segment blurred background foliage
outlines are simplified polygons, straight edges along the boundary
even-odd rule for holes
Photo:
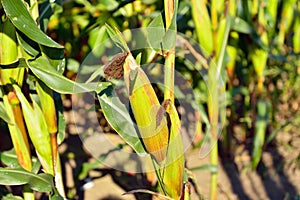
[[[231,15],[235,21],[229,35],[224,62],[226,62],[226,72],[221,73],[226,85],[226,92],[228,99],[226,106],[226,113],[219,113],[227,116],[221,138],[219,138],[221,145],[220,155],[226,158],[233,159],[239,147],[249,151],[252,156],[250,168],[255,169],[259,163],[263,150],[267,148],[282,144],[275,139],[280,132],[280,137],[289,138],[283,145],[288,149],[294,149],[296,143],[292,142],[294,138],[299,138],[300,116],[299,110],[300,64],[300,2],[295,0],[284,1],[262,0],[247,1],[235,0],[230,0],[214,5],[215,1],[207,1],[203,0],[197,1],[181,0],[178,7],[177,26],[178,32],[183,34],[192,41],[197,41],[206,53],[206,58],[217,61],[210,49],[213,44],[212,38],[213,26],[212,6],[217,9],[218,29],[227,12]],[[73,1],[61,1],[62,11],[52,16],[47,31],[50,36],[66,47],[67,68],[66,75],[70,78],[75,74],[78,67],[85,57],[98,43],[108,38],[107,34],[103,28],[105,23],[117,27],[121,32],[130,29],[146,27],[159,13],[163,12],[163,2],[154,0],[126,1],[94,1],[77,0]],[[195,149],[201,145],[208,126],[207,101],[207,89],[202,78],[189,63],[178,57],[176,61],[176,70],[183,74],[192,85],[195,95],[195,103],[199,105],[200,123],[198,123],[195,144]],[[293,166],[299,166],[299,154],[295,154],[292,160]],[[184,50],[180,49],[178,54],[184,54]],[[196,44],[191,45],[197,49]]]
[[[258,112],[263,106],[257,106],[260,99],[266,102],[268,109],[267,127],[265,131],[266,140],[269,144],[280,130],[294,130],[300,125],[299,110],[300,64],[299,17],[299,1],[238,1],[225,1],[218,10],[218,17],[221,18],[222,12],[228,12],[242,22],[237,22],[232,29],[228,42],[225,61],[227,73],[223,74],[229,99],[227,107],[227,121],[222,140],[225,140],[224,136],[229,134],[233,142],[243,143],[247,142],[251,145],[255,129],[255,120]],[[46,32],[56,41],[65,46],[65,55],[67,59],[66,73],[69,78],[74,74],[85,57],[95,46],[109,37],[103,28],[105,23],[117,27],[121,32],[130,29],[146,27],[157,15],[163,11],[163,2],[154,0],[128,1],[115,1],[107,0],[95,1],[76,0],[72,1],[60,1],[61,12],[56,12],[51,18]],[[177,22],[178,31],[187,37],[199,42],[207,40],[208,35],[203,35],[203,39],[198,37],[196,30],[197,23],[202,23],[194,20],[192,10],[202,3],[210,16],[212,1],[199,1],[194,4],[187,0],[181,0],[179,4]],[[179,57],[176,61],[176,70],[189,76],[197,96],[197,103],[205,103],[204,87],[200,77],[189,68]],[[208,27],[200,27],[200,31],[204,32]]]

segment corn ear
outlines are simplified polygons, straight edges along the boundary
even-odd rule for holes
[[[148,78],[142,69],[140,68],[131,54],[128,54],[123,66],[124,68],[124,78],[130,102],[135,119],[140,133],[142,142],[143,142],[147,152],[151,154],[155,159],[159,163],[165,159],[168,142],[168,129],[165,117],[162,121],[157,128],[156,125],[156,115],[160,107],[159,101],[151,84]]]

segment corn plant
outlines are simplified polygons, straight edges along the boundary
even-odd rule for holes
[[[37,2],[33,0],[30,5],[26,5],[21,1],[13,2],[5,0],[1,2],[1,8],[6,12],[2,15],[1,28],[1,48],[1,88],[4,107],[3,114],[7,116],[8,126],[14,147],[15,152],[18,162],[14,161],[15,165],[12,169],[6,168],[1,169],[2,176],[1,177],[6,184],[26,184],[24,191],[24,199],[34,199],[31,189],[45,192],[56,191],[51,178],[42,174],[37,175],[38,167],[33,168],[28,136],[29,136],[35,148],[39,161],[46,173],[55,177],[57,189],[62,196],[64,195],[60,165],[57,149],[57,139],[58,129],[56,108],[51,89],[42,82],[36,79],[32,82],[35,86],[37,90],[37,97],[29,93],[29,85],[27,77],[32,75],[28,74],[29,70],[25,68],[29,59],[33,58],[43,51],[41,46],[37,49],[32,48],[28,43],[29,41],[45,46],[44,48],[53,48],[57,51],[57,55],[61,55],[63,47],[59,45],[46,36],[38,27],[35,21],[39,18]],[[49,187],[43,188],[42,184],[49,184]],[[30,13],[25,6],[31,6]],[[36,98],[40,100],[40,106],[37,102]],[[35,177],[35,181],[31,181],[31,177]],[[28,88],[23,92],[21,88]],[[53,59],[53,64],[58,62]],[[54,196],[57,192],[52,192]]]
[[[116,43],[123,48],[124,52],[116,55],[111,62],[106,65],[104,72],[107,78],[118,78],[124,73],[124,77],[128,88],[128,95],[133,94],[134,97],[130,98],[130,104],[133,109],[135,119],[140,128],[139,132],[143,137],[142,141],[133,137],[128,136],[124,129],[118,125],[110,114],[110,107],[117,107],[114,113],[123,112],[119,117],[123,119],[124,113],[128,112],[120,102],[116,103],[109,94],[113,91],[111,84],[101,83],[101,87],[97,90],[98,98],[106,118],[110,124],[129,145],[138,153],[143,153],[147,152],[152,157],[153,161],[163,194],[173,196],[176,200],[180,197],[183,185],[183,166],[184,162],[181,141],[179,133],[180,123],[178,115],[174,105],[174,73],[175,47],[169,45],[167,49],[163,44],[166,58],[166,65],[168,68],[166,85],[167,85],[165,101],[161,106],[158,99],[146,75],[140,67],[134,68],[138,65],[119,33],[113,28],[107,27],[107,31],[112,38],[117,38]],[[165,1],[165,7],[172,13],[166,13],[168,23],[167,27],[173,32],[175,32],[176,24],[176,12],[177,2],[169,1]],[[147,115],[153,107],[159,112],[156,119],[154,125],[153,122],[154,117]],[[155,20],[159,25],[163,25],[162,16],[161,14]],[[169,115],[172,126],[168,127],[166,121],[166,112]],[[144,130],[143,125],[152,122],[149,130]],[[133,126],[129,130],[125,130],[134,134],[136,131]],[[132,122],[127,120],[130,118],[129,114],[124,118],[131,126]],[[125,9],[128,16],[132,15],[131,9]],[[108,20],[108,24],[116,25],[113,19]],[[99,36],[105,38],[102,27]],[[157,29],[165,34],[164,26]],[[175,44],[175,36],[173,33],[171,43]],[[85,173],[79,175],[79,179],[84,179]],[[98,167],[97,163],[89,166],[92,168]],[[95,10],[87,2],[85,6]],[[100,27],[104,25],[103,21],[99,21]],[[117,66],[117,69],[112,69],[112,66]],[[146,106],[140,103],[146,101]],[[120,65],[124,72],[120,72]],[[156,53],[160,53],[160,48]],[[151,25],[155,26],[155,22]],[[166,163],[172,163],[167,165]],[[95,46],[95,44],[90,45]]]
[[[107,78],[119,78],[123,75],[130,104],[141,138],[135,137],[128,137],[114,120],[115,116],[111,114],[111,109],[115,107],[119,109],[119,105],[107,106],[112,103],[111,97],[109,94],[112,89],[108,88],[102,92],[97,93],[102,108],[106,118],[111,125],[125,140],[129,144],[134,148],[137,153],[141,153],[145,152],[149,154],[152,160],[161,190],[166,199],[168,196],[174,199],[179,199],[184,196],[182,193],[183,184],[184,164],[183,150],[180,132],[180,120],[174,104],[174,94],[175,46],[170,45],[165,51],[165,83],[164,100],[161,105],[147,76],[130,52],[125,40],[119,31],[107,25],[107,30],[111,38],[122,48],[124,52],[116,55],[109,64],[104,67],[104,72]],[[171,39],[175,41],[174,28],[176,28],[176,17],[177,1],[165,1],[165,8],[170,12],[166,12],[166,21],[167,31],[162,34],[167,34],[168,28],[172,29]],[[162,25],[162,18],[160,14],[154,21],[158,22],[157,24]],[[165,113],[169,114],[171,126],[168,126]],[[134,192],[146,192],[142,190],[135,190]],[[161,27],[156,31],[161,31],[165,29]],[[152,27],[155,23],[148,25]],[[127,121],[131,118],[128,115]],[[171,41],[172,45],[176,43]],[[184,197],[188,198],[188,194]]]
[[[58,145],[63,141],[65,124],[62,113],[62,107],[54,97],[54,91],[61,93],[73,93],[75,88],[79,88],[78,92],[93,90],[85,85],[76,84],[62,76],[64,65],[63,47],[52,40],[41,30],[38,24],[46,26],[48,19],[43,15],[39,15],[38,2],[33,0],[28,3],[20,0],[14,1],[2,0],[0,6],[1,13],[0,34],[0,84],[1,104],[0,116],[7,124],[14,148],[10,151],[1,153],[1,160],[5,167],[0,167],[0,184],[9,185],[24,185],[24,190],[23,195],[24,199],[34,199],[34,191],[45,192],[49,193],[50,199],[61,199],[65,196],[60,164],[60,159],[58,153]],[[44,2],[42,13],[51,10],[52,3]],[[34,152],[30,151],[30,146],[34,146]],[[42,166],[43,173],[39,173]]]
[[[220,131],[220,124],[223,123],[219,120],[219,116],[225,115],[219,112],[221,107],[219,97],[220,96],[224,95],[224,83],[220,84],[225,73],[223,64],[229,31],[231,27],[231,19],[227,13],[221,14],[225,10],[225,6],[224,2],[212,1],[210,5],[211,11],[211,16],[207,9],[207,1],[192,1],[192,14],[195,24],[195,28],[199,43],[201,47],[213,61],[208,70],[208,99],[207,103],[210,126],[210,146],[211,144],[210,159],[211,165],[216,166],[218,165],[218,147],[217,143]],[[211,190],[210,199],[217,199],[217,171],[212,171],[211,180]],[[205,26],[204,30],[200,28]],[[224,118],[220,120],[224,122]]]
[[[226,77],[230,91],[233,91],[233,81],[235,77],[236,61],[238,51],[243,47],[239,46],[240,34],[247,34],[253,41],[247,50],[250,59],[254,70],[257,76],[256,82],[256,88],[253,92],[257,95],[258,100],[255,98],[250,100],[254,103],[252,115],[256,116],[256,120],[252,121],[254,126],[254,138],[252,156],[252,168],[255,169],[260,160],[268,126],[270,113],[270,102],[264,97],[266,96],[264,85],[265,75],[271,44],[281,46],[284,42],[286,34],[293,28],[297,32],[298,28],[297,17],[293,24],[292,19],[298,5],[293,1],[288,1],[282,2],[282,8],[281,13],[278,13],[279,1],[255,1],[251,2],[243,1],[229,1],[225,3],[211,0],[213,1],[192,1],[192,15],[195,26],[195,32],[200,45],[212,59],[217,64],[209,66],[208,74],[209,78],[208,84],[208,88],[211,98],[208,99],[207,103],[211,129],[211,144],[217,144],[218,136],[217,124],[220,123],[218,117],[221,116],[221,121],[224,114],[218,112],[220,105],[217,98],[225,91],[218,87],[217,81],[222,77]],[[223,134],[223,143],[229,151],[232,138],[232,129],[229,128]],[[217,176],[213,171],[211,182],[211,199],[216,199]],[[211,150],[210,154],[211,158],[211,164],[217,165],[218,157],[217,151],[218,147],[215,145]],[[227,75],[221,66],[224,61],[224,46],[226,49],[229,61],[226,64]],[[237,119],[234,112],[234,103],[231,106],[231,121]],[[298,40],[295,35],[293,39],[295,47],[297,48]],[[230,28],[230,42],[226,44],[228,32]],[[275,32],[278,24],[279,33]],[[279,22],[277,16],[281,16]],[[229,19],[235,19],[231,23]],[[210,12],[206,9],[209,8]]]
[[[195,93],[201,93],[195,101],[198,115],[198,137],[196,147],[206,142],[211,145],[210,158],[211,181],[210,198],[217,199],[218,143],[222,132],[221,144],[225,146],[222,150],[233,151],[234,125],[243,124],[242,138],[241,142],[245,142],[247,137],[251,137],[252,153],[250,166],[254,171],[259,164],[264,148],[286,124],[277,125],[274,119],[275,112],[269,99],[273,95],[266,86],[276,71],[290,69],[289,73],[299,66],[300,39],[300,6],[297,0],[279,1],[270,0],[242,1],[235,0],[223,1],[209,0],[175,1],[167,0],[153,4],[142,1],[124,1],[118,5],[117,1],[76,1],[80,7],[75,7],[60,15],[61,5],[44,1],[1,0],[0,9],[1,18],[0,29],[0,117],[6,123],[14,146],[13,150],[1,153],[0,183],[6,185],[24,185],[24,199],[34,199],[33,191],[50,192],[50,198],[61,198],[65,196],[61,179],[60,160],[57,149],[64,137],[64,123],[58,94],[81,93],[91,91],[96,92],[106,119],[116,131],[138,154],[147,155],[151,159],[158,181],[162,198],[169,199],[189,198],[188,183],[184,183],[189,172],[184,171],[184,161],[182,143],[180,136],[180,120],[174,104],[176,100],[174,81],[175,68],[186,67],[184,73],[189,74]],[[63,53],[80,61],[89,48],[94,48],[99,40],[105,40],[108,36],[123,50],[104,67],[104,73],[109,81],[98,83],[94,82],[76,83],[62,76],[64,69]],[[189,62],[176,60],[175,47],[177,29],[197,40],[204,58],[197,59],[194,67],[207,74],[207,90],[201,90],[204,81],[188,70]],[[117,30],[141,27],[147,28],[151,50],[143,52],[137,56],[128,48],[124,38]],[[141,63],[151,62],[150,54],[165,61],[163,99],[157,96]],[[115,99],[113,79],[124,77],[126,93],[133,116],[120,101]],[[66,50],[43,33],[48,26],[57,40],[64,43]],[[125,129],[117,123],[111,111],[128,124]],[[222,130],[222,126],[225,122],[225,106],[231,113],[228,117],[228,128]],[[242,108],[238,107],[234,98],[236,94],[242,95]],[[221,101],[226,92],[231,96],[230,101]],[[51,10],[55,14],[50,22],[47,16]],[[136,190],[131,192],[145,192],[160,196],[152,191]],[[65,1],[65,8],[72,7],[72,1]],[[273,124],[276,129],[268,135],[268,131]],[[82,180],[87,174],[87,170],[78,177]],[[100,161],[91,165],[90,168],[98,167]],[[164,6],[164,17],[158,10]],[[202,132],[209,140],[201,140]],[[285,86],[294,85],[289,80]],[[100,48],[99,55],[103,52],[104,47]],[[149,179],[153,174],[147,173]],[[88,41],[83,40],[88,35]],[[100,5],[94,7],[95,2]],[[64,38],[65,34],[71,37]],[[127,131],[133,134],[128,136]],[[79,46],[77,38],[81,41]]]

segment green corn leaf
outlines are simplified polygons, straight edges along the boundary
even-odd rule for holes
[[[118,29],[114,28],[113,28],[107,24],[106,25],[105,24],[106,28],[106,29],[109,36],[115,43],[116,44],[123,50],[128,52],[130,51],[125,40],[122,36],[122,35]]]
[[[253,144],[252,157],[252,169],[254,170],[257,166],[259,163],[259,162],[261,159],[263,147],[265,140],[266,133],[268,122],[269,108],[269,104],[268,102],[263,100],[259,100],[257,105],[257,109],[258,115],[255,124],[255,132]]]
[[[298,16],[297,14],[293,29],[294,33],[293,40],[293,44],[294,52],[296,53],[300,53],[300,36],[299,38],[300,32],[300,6],[299,4],[298,12]]]
[[[54,93],[54,97],[55,105],[57,113],[58,114],[56,114],[58,118],[57,121],[58,131],[57,136],[57,140],[58,144],[61,144],[63,141],[65,137],[66,124],[67,124],[63,114],[64,109],[63,106],[61,96],[60,94]]]
[[[149,42],[150,45],[154,50],[159,51],[161,50],[162,41],[165,34],[165,30],[162,16],[160,13],[158,16],[154,18],[152,22],[148,25],[147,30],[147,38]]]
[[[13,169],[5,168],[0,167],[0,184],[3,185],[21,185],[28,184],[32,190],[33,190],[41,192],[50,192],[54,186],[53,183],[53,178],[51,175],[43,173],[44,174],[35,174],[31,172],[25,170],[21,168],[17,169]]]
[[[37,77],[41,80],[50,88],[57,92],[64,94],[70,94],[87,92],[96,90],[97,84],[98,83],[78,83],[68,79],[55,70],[52,65],[48,62],[47,58],[43,57],[40,57],[35,60],[31,61],[28,62],[28,66]]]
[[[4,105],[1,101],[0,103],[0,118],[2,119],[7,123],[12,124],[12,122],[7,114],[5,110]]]
[[[219,58],[220,52],[222,48],[221,48],[223,43],[225,31],[228,25],[229,27],[228,32],[230,29],[231,22],[227,23],[225,22],[230,21],[230,20],[229,16],[226,20],[226,18],[221,19],[219,22],[217,33],[217,45],[216,54],[216,58]],[[227,47],[227,43],[226,41],[226,45]],[[226,36],[225,38],[227,39]]]
[[[2,163],[10,168],[14,168],[21,167],[19,163],[18,162],[17,156],[14,149],[7,151],[5,151],[0,153],[0,159]]]
[[[16,196],[11,194],[7,194],[7,195],[2,197],[2,200],[23,200],[23,198],[19,196]]]
[[[39,15],[37,20],[40,25],[42,31],[43,30],[45,32],[48,26],[49,21],[51,17],[63,12],[63,2],[60,0],[58,1],[39,1],[38,4]]]
[[[36,84],[36,89],[39,96],[41,107],[47,124],[48,130],[48,132],[52,134],[56,134],[57,132],[57,121],[55,105],[53,97],[53,93],[51,89],[45,85],[42,81],[37,81]]]
[[[218,82],[214,80],[220,80],[221,76],[221,71],[224,70],[225,63],[224,62],[226,48],[228,41],[229,32],[231,27],[231,22],[229,14],[226,18],[225,29],[223,35],[222,33],[222,37],[219,38],[219,42],[221,42],[221,46],[218,48],[220,48],[219,53],[218,61],[217,65],[214,65],[214,64],[210,67],[212,68],[209,72],[210,76],[216,76],[214,77],[210,77],[214,79],[212,82]]]
[[[198,0],[193,0],[191,1],[192,7],[192,15],[195,26],[198,39],[199,42],[201,46],[206,51],[208,55],[209,54],[213,51],[213,38],[212,27],[210,17],[208,11],[207,12],[206,2],[205,0],[201,0],[197,1]]]
[[[18,161],[17,156],[14,148],[10,150],[6,151],[0,153],[0,158],[1,162],[7,166],[7,167],[12,168],[20,168],[21,166]],[[32,160],[32,169],[31,171],[36,174],[37,174],[40,169],[41,165],[37,158],[35,157],[33,157]]]
[[[285,40],[285,36],[286,34],[289,30],[292,23],[294,19],[294,8],[296,4],[297,0],[286,0],[284,1],[283,2],[281,16],[281,20],[279,26],[278,43],[279,45],[283,45]]]
[[[174,13],[172,17],[171,22],[169,27],[165,27],[167,28],[167,30],[164,36],[163,41],[163,48],[167,50],[174,48],[175,48],[176,44],[177,26],[177,18],[178,4],[178,0],[172,0],[168,2],[174,1],[173,2],[174,6]],[[167,2],[169,1],[164,1]],[[167,24],[167,21],[166,22]]]
[[[1,47],[6,47],[4,48],[0,48],[0,64],[9,64],[15,62],[17,59],[18,53],[16,36],[16,32],[15,28],[12,23],[8,20],[5,21],[0,23],[0,43]]]
[[[232,17],[231,20],[232,20],[231,25],[232,23],[232,30],[234,30],[238,32],[246,34],[250,34],[254,32],[254,31],[251,25],[244,20],[238,17]]]
[[[237,17],[229,17],[231,21],[231,30],[232,30],[236,31],[240,33],[249,34],[254,41],[258,46],[266,51],[268,51],[269,47],[264,43],[260,37],[249,23],[241,18]]]
[[[40,30],[28,11],[23,1],[21,0],[13,0],[15,1],[7,0],[2,0],[2,4],[5,11],[8,17],[14,25],[14,26],[28,37],[34,41],[42,45],[50,47],[62,49],[63,47],[54,41],[44,33]]]
[[[266,13],[267,12],[269,20],[270,27],[274,30],[276,24],[277,14],[277,10],[279,3],[277,0],[269,0],[266,8],[267,9]]]
[[[111,85],[101,92],[98,92],[97,96],[98,96],[99,101],[105,117],[108,121],[109,123],[126,142],[134,149],[136,153],[142,154],[146,153],[138,135],[134,127],[134,125],[133,121],[132,121],[127,109],[124,104],[120,101],[112,86]]]
[[[162,42],[163,50],[168,50],[174,48],[176,44],[176,38],[177,32],[174,30],[170,28],[170,29],[167,30],[165,34]]]
[[[171,197],[175,199],[179,199],[181,195],[183,185],[184,167],[184,153],[182,141],[180,133],[181,127],[180,121],[175,105],[171,103],[168,111],[170,118],[171,123],[169,144],[168,145],[165,168],[163,174],[163,182],[165,186],[167,192]]]
[[[44,169],[47,173],[53,174],[52,152],[51,149],[50,140],[50,136],[48,132],[47,124],[40,108],[36,102],[32,99],[33,102],[31,106],[23,94],[21,90],[17,85],[13,85],[13,86],[20,101],[22,106],[24,119],[26,123],[29,135],[38,155],[40,162],[41,162]]]
[[[28,54],[34,57],[39,56],[37,55],[41,52],[40,51],[39,47],[37,43],[31,40],[24,34],[20,32],[17,32],[17,37],[20,43],[20,44]]]
[[[59,156],[59,152],[57,152],[57,157],[56,164],[55,168],[56,166],[55,173],[56,171],[55,178],[55,193],[57,189],[58,194],[59,193],[58,197],[65,196],[63,197],[67,196],[65,195],[63,179],[62,174],[61,161]]]
[[[26,68],[27,66],[26,60],[24,58],[20,58],[20,59],[14,62],[7,64],[0,64],[0,69],[5,69],[20,68]]]
[[[67,198],[62,197],[57,190],[54,190],[53,192],[49,197],[50,200],[64,200]]]
[[[15,119],[12,106],[9,102],[7,95],[6,94],[3,98],[3,102],[5,107],[6,112],[12,122],[11,124],[8,124],[9,132],[10,130],[10,135],[12,139],[13,144],[18,156],[18,161],[22,166],[26,166],[27,168],[25,169],[30,169],[32,168],[30,152],[27,145],[28,145],[27,140],[26,142],[20,129],[17,125]]]

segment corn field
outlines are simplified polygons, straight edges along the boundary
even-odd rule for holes
[[[251,1],[231,0],[221,1],[209,0],[69,0],[0,0],[0,199],[54,199],[173,199],[177,200],[202,199],[300,199],[300,193],[300,74],[300,2],[296,0],[255,0]]]

